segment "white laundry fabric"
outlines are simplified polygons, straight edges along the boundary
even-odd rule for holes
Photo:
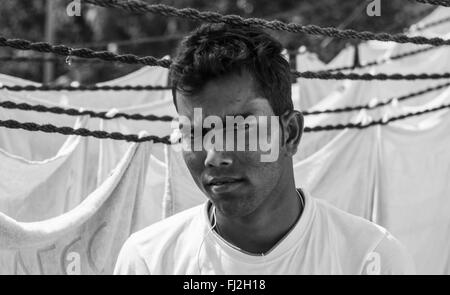
[[[32,222],[58,215],[68,211],[81,202],[89,192],[86,163],[85,159],[87,142],[78,136],[69,136],[57,154],[51,158],[40,161],[32,161],[9,153],[0,149],[0,212],[24,222]],[[82,127],[86,124],[87,118],[82,119],[75,127]]]
[[[385,73],[389,74],[396,73],[406,74],[417,73],[426,73],[430,74],[435,73],[445,73],[450,71],[450,54],[443,48],[430,50],[426,53],[416,55],[390,62],[372,68],[372,73]],[[396,81],[392,80],[384,81],[373,81],[379,92],[370,95],[380,98],[390,97],[394,97],[421,90],[450,81],[447,79],[427,80],[423,80],[408,81],[402,80]],[[402,104],[409,105],[419,105],[437,95],[440,91],[436,91],[424,95],[403,101]],[[411,50],[405,50],[405,44],[402,47],[396,46],[390,54],[392,55],[398,52],[406,52]]]
[[[375,127],[363,131],[352,129],[341,131],[338,135],[322,148],[304,160],[294,164],[294,176],[297,187],[303,187],[310,192],[315,197],[326,201],[340,209],[372,221],[374,196],[376,186],[377,166],[377,128]]]
[[[423,35],[432,36],[437,36],[441,35],[446,34],[450,31],[450,23],[446,22],[423,29],[421,29],[422,26],[448,17],[450,16],[450,8],[446,7],[438,7],[433,10],[430,14],[423,18],[422,20],[410,27],[408,34],[411,36]]]
[[[405,114],[413,113],[423,111],[423,110],[435,108],[444,105],[450,104],[450,86],[441,91],[437,96],[427,101],[420,105],[407,105],[399,103],[388,105],[383,111],[383,115],[388,118]],[[423,128],[438,118],[447,111],[445,108],[444,110],[436,111],[428,113],[423,114],[419,116],[415,116],[391,123],[391,125],[402,127],[407,129],[416,128]]]
[[[171,90],[159,91],[78,91],[64,92],[60,91],[24,92],[15,92],[3,90],[0,93],[0,99],[11,100],[19,103],[24,102],[31,104],[40,104],[48,106],[62,106],[70,108],[100,111],[109,111],[114,108],[117,112],[132,113],[176,116],[176,112],[172,102]],[[168,75],[168,70],[160,67],[146,67],[118,79],[96,85],[167,85]],[[43,124],[48,123],[59,126],[73,126],[75,118],[70,116],[14,110],[9,110],[10,116],[5,118],[12,118],[18,113],[21,120],[27,120]],[[151,135],[164,136],[171,132],[170,122],[159,122],[135,121],[123,119],[118,119],[124,127],[123,131],[136,132],[147,130]],[[43,151],[51,150],[50,155],[54,155],[54,147],[58,148],[64,140],[64,136],[52,136],[48,140],[37,140],[41,145]],[[40,85],[31,81],[0,74],[0,83],[7,85]],[[100,119],[91,119],[87,127],[98,131]],[[36,158],[37,159],[44,159],[48,157],[48,153]],[[24,153],[24,157],[36,159],[28,153]],[[14,150],[20,149],[16,143]],[[48,142],[50,146],[41,144]],[[105,129],[112,132],[117,130]],[[58,142],[52,142],[58,138]],[[25,114],[21,118],[20,114]]]
[[[53,133],[33,132],[17,129],[0,128],[0,148],[13,155],[32,161],[43,161],[55,157],[61,149],[67,139],[66,135]],[[33,122],[39,124],[51,124],[57,126],[63,126],[74,127],[76,124],[77,117],[47,113],[41,113],[30,111],[15,110],[0,108],[0,120],[6,120],[10,119],[22,122]],[[96,186],[96,175],[98,168],[99,154],[99,139],[89,137],[82,141],[84,147],[83,156],[79,158],[86,166],[84,178],[86,179],[85,186],[87,192],[91,192]],[[87,118],[81,127],[93,130],[98,130],[99,119]],[[4,99],[18,103],[25,102],[7,93],[0,91],[0,102]]]
[[[53,157],[64,142],[67,136],[61,135],[0,128],[0,147],[13,154],[32,160],[42,160]],[[90,118],[86,126],[90,130],[104,130],[110,132],[121,132],[127,134],[136,134],[145,129],[148,134],[163,136],[170,134],[171,130],[171,122],[151,121],[139,121],[127,120],[122,118],[109,121],[114,123],[102,125],[102,119]],[[17,120],[21,122],[34,122],[40,124],[50,124],[58,126],[73,126],[77,117],[29,111],[12,110],[0,108],[0,119],[4,120],[9,119]],[[121,101],[128,101],[129,107],[116,110],[127,113],[134,113],[177,116],[171,97],[170,91],[164,91],[165,97],[157,100],[152,100],[142,105],[133,105],[133,101],[128,99],[133,96],[122,94]],[[102,180],[97,180],[97,171],[102,168],[99,164],[99,145],[104,141],[90,138],[86,154],[85,161],[91,167],[87,171],[90,182],[88,186],[91,190]],[[21,93],[4,90],[0,92],[0,100],[9,100],[18,103],[28,103],[34,105],[40,104],[52,107],[58,105],[34,96],[35,93],[29,93],[25,96]],[[140,84],[144,83],[131,79],[136,77],[140,78],[148,76],[142,73],[129,76],[118,81],[124,84]],[[154,150],[154,158],[164,160],[163,145],[158,143]],[[91,102],[99,98],[94,96],[96,92],[86,92]],[[159,211],[151,216],[159,219],[163,212]],[[120,149],[121,142],[115,141],[111,144]],[[9,78],[8,82],[19,84],[14,78]],[[59,92],[44,92],[50,95],[57,95]],[[163,170],[160,166],[158,160],[155,169]],[[116,153],[116,160],[121,157],[122,153]],[[115,162],[109,159],[110,164]],[[151,184],[154,180],[149,180]],[[144,93],[151,93],[146,91]]]
[[[145,180],[143,196],[140,201],[139,210],[146,212],[138,215],[136,222],[136,227],[133,231],[139,230],[156,222],[163,218],[163,198],[165,190],[166,182],[167,165],[164,161],[164,144],[152,144],[152,153],[149,158],[147,170],[147,175]],[[120,155],[123,155],[130,144],[123,141],[107,140],[101,140],[99,144],[100,151],[97,180],[100,185],[109,175],[109,171],[117,165],[120,160]],[[124,132],[124,128],[118,120],[102,120],[100,130],[113,129],[117,131]],[[158,159],[154,153],[156,151],[162,155],[162,160]],[[145,131],[151,135],[153,130]]]
[[[31,160],[43,160],[54,156],[64,142],[66,136],[61,135],[0,128],[0,147],[10,152]],[[83,161],[91,169],[87,169],[86,175],[90,182],[86,187],[90,192],[107,177],[110,170],[120,159],[127,145],[120,141],[102,140],[88,138],[89,143]],[[144,206],[147,210],[148,215],[141,215],[136,230],[162,219],[163,214],[162,209],[162,199],[164,191],[166,168],[164,162],[164,152],[162,144],[156,144],[148,167],[149,171],[146,183],[146,198],[143,198]],[[104,130],[110,132],[121,132],[127,134],[136,134],[143,130],[150,134],[160,136],[166,136],[172,131],[171,122],[151,121],[134,121],[121,118],[112,120],[103,120],[95,118],[90,118],[85,127],[91,130]],[[133,96],[124,92],[116,92],[118,99],[128,103],[126,107],[114,110],[118,112],[177,116],[170,91],[157,92],[145,91],[141,93],[163,93],[164,97],[148,99],[145,104],[135,104]],[[0,119],[12,119],[24,122],[35,122],[39,124],[52,124],[58,126],[73,126],[76,117],[28,111],[12,110],[0,108]],[[13,101],[17,103],[28,103],[34,105],[39,104],[51,107],[60,105],[54,103],[42,96],[36,96],[34,92],[17,92],[2,90],[0,94],[0,99]],[[117,80],[110,84],[133,85],[145,85],[155,83],[154,85],[164,85],[157,82],[152,82],[150,68]],[[94,102],[103,96],[95,97],[99,92],[88,92],[82,92],[87,95],[86,102]],[[9,79],[2,79],[14,85],[27,84],[33,84],[26,81],[5,76]],[[58,92],[42,92],[50,96],[62,95]],[[107,111],[109,106],[105,105],[100,111]],[[78,108],[72,105],[68,105],[64,107]],[[69,91],[67,95],[73,95]]]
[[[171,134],[172,130],[172,121],[168,122],[158,121],[134,120],[130,120],[122,118],[118,118],[113,120],[105,121],[104,130],[110,132],[119,131],[128,134],[136,134],[143,130],[149,134],[162,137]],[[159,116],[165,115],[177,118],[177,114],[171,95],[162,100],[138,106],[120,110],[127,113],[138,113],[143,115],[147,115],[151,114]],[[154,147],[153,155],[158,159],[162,161],[164,160],[164,155],[163,144],[156,144]]]
[[[206,200],[206,196],[204,194],[198,187],[193,179],[183,158],[181,150],[175,146],[166,146],[166,161],[168,169],[168,174],[163,202],[163,214],[165,218],[187,209],[191,208],[200,204]]]
[[[43,91],[31,92],[27,91],[17,92],[16,95],[25,99],[30,97],[39,99],[54,104],[67,107],[82,108],[99,111],[107,111],[112,108],[125,109],[132,106],[136,106],[146,104],[164,99],[170,94],[170,90],[163,90],[159,91]],[[95,84],[101,86],[109,85],[110,86],[139,85],[155,85],[166,86],[168,82],[168,69],[157,67],[144,67],[137,71],[120,78],[111,81]],[[7,85],[40,85],[29,81],[4,75],[0,75],[0,83]]]
[[[166,136],[172,131],[171,122],[136,120],[130,120],[122,118],[117,118],[113,120],[119,123],[110,128],[108,124],[102,130],[110,132],[115,132],[120,131],[124,133],[137,134],[140,130],[145,130],[150,134],[158,136]],[[146,104],[138,105],[133,105],[131,100],[129,107],[98,110],[104,112],[113,110],[122,113],[148,115],[151,114],[159,116],[165,115],[174,117],[178,116],[177,115],[170,91],[164,91],[164,97],[157,100],[150,100]],[[40,113],[27,111],[13,110],[5,110],[0,108],[0,117],[3,113],[3,118],[13,119],[24,122],[35,122],[39,124],[52,124],[58,126],[72,126],[76,117],[64,115],[58,115],[50,113]],[[47,136],[49,141],[42,140],[33,134],[25,133],[23,131],[9,131],[3,131],[11,134],[11,138],[16,139],[17,132],[26,140],[31,136],[33,142],[37,141],[41,143],[37,151],[33,152],[40,159],[48,157],[48,152],[59,146],[64,138],[64,136]],[[3,90],[0,93],[0,100],[6,100],[13,101],[17,103],[27,103],[33,105],[44,105],[48,107],[54,107],[60,105],[35,97],[32,93],[25,96],[20,93]],[[101,119],[91,118],[87,127],[89,130],[99,130]],[[29,145],[23,145],[19,143],[10,143],[14,145],[14,151],[23,149],[27,149]],[[158,148],[156,154],[159,159],[163,159],[163,155],[162,148]],[[128,101],[129,95],[120,98],[124,101]],[[88,110],[72,106],[63,106],[66,108],[70,107],[77,109]],[[30,158],[29,153],[25,153],[24,156]],[[87,92],[89,96],[94,92]],[[42,143],[49,143],[49,146]],[[90,97],[94,100],[97,98]],[[10,142],[9,140],[5,145]]]
[[[363,219],[349,214],[330,206],[325,202],[313,198],[304,193],[305,205],[301,218],[289,233],[272,249],[264,255],[250,255],[237,249],[221,238],[212,228],[208,215],[209,202],[195,207],[173,216],[132,235],[127,241],[121,251],[115,269],[114,274],[151,274],[155,275],[166,274],[188,275],[209,274],[243,274],[248,275],[267,274],[414,274],[414,267],[411,259],[404,248],[384,229]]]
[[[448,80],[427,80],[405,81],[393,81],[348,81],[344,82],[345,87],[343,92],[333,92],[307,111],[310,111],[341,108],[350,106],[371,104],[423,90],[429,87],[448,82]],[[422,55],[414,56],[384,64],[373,68],[370,73],[402,73],[406,74],[423,72],[428,73],[442,73],[450,71],[450,54],[442,48],[428,52],[428,58],[424,59]],[[310,115],[305,117],[305,127],[311,127],[322,125],[327,125],[346,124],[350,122],[356,123],[365,117],[354,111],[352,112],[332,113],[317,115]],[[295,157],[295,162],[304,159],[313,153],[318,150],[335,137],[338,132],[332,131],[313,133],[305,134],[300,145],[299,151]],[[445,92],[445,88],[435,91],[429,92],[397,103],[403,106],[424,106],[435,97]],[[384,114],[389,113],[390,106],[387,106],[365,111],[375,120],[380,119]],[[396,45],[389,54],[395,54],[397,50],[405,51]],[[357,71],[362,73],[367,70],[362,69]]]
[[[137,214],[145,213],[139,207],[143,192],[147,163],[150,153],[151,143],[144,144],[131,144],[115,169],[111,171],[110,175],[98,188],[75,207],[66,212],[48,212],[51,216],[43,215],[41,219],[29,223],[12,217],[0,212],[0,274],[111,274],[118,253],[122,244],[132,232],[137,220]],[[60,195],[44,195],[43,199],[52,197],[64,199],[65,194]],[[53,208],[47,205],[47,210]]]
[[[450,55],[444,47],[436,47],[431,50],[385,63],[372,67],[369,71],[374,74],[379,73],[400,73],[404,74],[419,73],[445,73],[450,71]],[[435,86],[449,81],[449,79],[438,79],[436,80],[419,80],[409,81],[401,80],[373,81],[378,91],[377,93],[372,93],[370,95],[379,99],[398,96]],[[428,45],[419,45],[407,43],[405,44],[396,44],[390,48],[381,59],[387,59],[392,56],[429,47]],[[420,105],[438,95],[442,90],[425,94],[402,102],[403,105]],[[431,35],[426,30],[420,33],[420,35],[430,37],[440,37],[446,39],[450,38],[450,28]],[[440,25],[435,27],[431,27],[430,30],[434,28],[444,28]],[[447,9],[447,16],[450,16],[450,9]]]
[[[354,72],[361,73],[368,72],[372,74],[383,73],[389,74],[398,73],[404,74],[419,73],[445,73],[450,71],[450,54],[443,48],[439,48],[425,53],[389,62],[367,69],[360,69]],[[367,103],[374,98],[380,100],[384,100],[393,97],[397,97],[438,85],[450,81],[447,79],[429,80],[423,79],[411,81],[402,80],[370,81],[365,88],[360,97],[355,97],[355,101],[341,101],[342,105],[349,106],[359,103]],[[435,96],[440,92],[436,91],[403,101],[402,104],[409,105],[419,105]],[[411,51],[411,47],[405,50],[405,45],[399,45],[390,50],[387,56],[391,56],[401,52]],[[353,81],[352,84],[362,83],[359,81]]]
[[[335,107],[339,107],[350,106],[358,104],[366,104],[375,99],[382,100],[407,94],[446,82],[447,80],[427,80],[405,81],[378,81],[374,80],[369,82],[359,81],[345,81],[342,88],[346,89],[340,93],[332,92],[307,110],[317,110]],[[392,61],[367,69],[359,69],[354,72],[361,73],[369,72],[373,74],[380,73],[401,73],[405,74],[416,73],[444,73],[450,71],[450,65],[449,61],[450,55],[446,49],[438,47],[425,53],[415,55]],[[425,47],[413,44],[398,44],[390,42],[383,42],[383,46],[379,53],[385,53],[377,58],[387,59],[391,56]],[[434,97],[444,90],[440,90],[415,97],[400,103],[407,105],[421,105]],[[380,42],[365,42],[360,45],[360,56],[372,52],[372,48],[379,47]],[[446,14],[450,9],[445,8],[435,10],[425,22],[439,19],[450,14]],[[337,123],[348,122],[348,118],[341,112],[341,116],[337,115],[328,115],[331,119],[328,123]],[[448,38],[450,30],[442,30],[438,35],[443,38]],[[353,93],[349,95],[353,90],[351,88],[360,88],[359,93]],[[382,107],[379,113],[383,114]],[[326,84],[321,84],[324,89]],[[336,118],[342,118],[337,122]],[[362,57],[364,63],[366,58]],[[345,91],[350,87],[349,92]],[[318,81],[323,82],[327,83],[327,81]]]
[[[446,18],[450,17],[450,8],[442,7],[438,7],[431,13],[420,21],[412,25],[409,30],[404,33],[410,36],[442,37],[443,37],[450,32],[450,23],[446,22],[423,29],[419,29],[424,25]],[[384,58],[386,53],[393,50],[398,50],[398,48],[413,50],[427,47],[427,45],[403,44],[392,42],[374,41],[361,42],[358,46],[360,61],[364,63],[370,62],[380,58]],[[406,52],[407,50],[401,51]]]
[[[52,134],[41,132],[31,132],[19,129],[14,129],[0,128],[0,147],[10,153],[31,160],[42,160],[50,158],[54,156],[67,139],[67,136],[58,134]],[[77,117],[64,116],[48,113],[42,113],[10,109],[0,108],[0,120],[15,120],[21,122],[34,122],[38,124],[52,124],[58,126],[66,126],[73,127],[76,121]],[[4,90],[0,90],[0,101],[12,101],[16,103],[21,103],[25,101],[15,98],[11,93]],[[58,123],[62,121],[64,125]]]
[[[366,99],[366,93],[372,91],[374,86],[371,83],[363,81],[359,81],[356,83],[350,82],[346,82],[348,85],[342,93],[335,93],[331,94],[325,98],[315,106],[309,109],[309,111],[335,109],[355,105],[364,104]],[[366,111],[357,111],[337,113],[327,113],[316,115],[308,115],[304,116],[304,123],[305,127],[310,127],[332,125],[354,123],[368,121],[370,117]],[[292,160],[296,163],[306,158],[324,146],[337,135],[342,131],[339,130],[333,130],[329,131],[313,132],[304,133],[297,152]]]
[[[12,76],[3,74],[0,73],[0,82],[2,86],[5,85],[10,85],[8,86],[17,85],[29,85],[38,86],[42,84],[38,83],[28,80],[17,77]]]
[[[363,42],[359,44],[358,43],[358,47],[359,59],[361,64],[365,64],[373,61],[384,56],[387,52],[393,48],[397,43],[393,42],[373,41],[366,41],[368,42]]]
[[[450,231],[450,203],[449,199],[450,193],[449,180],[450,170],[450,157],[448,152],[450,148],[450,139],[448,132],[450,125],[450,114],[447,110],[420,122],[409,126],[405,124],[392,124],[381,129],[380,156],[379,165],[378,192],[375,204],[376,208],[375,222],[389,229],[409,249],[415,260],[418,274],[450,274]]]
[[[316,104],[330,93],[334,91],[342,91],[342,81],[310,79],[304,79],[300,78],[297,83],[299,92],[298,99],[294,99],[294,105],[296,105],[298,109],[303,110],[308,109]],[[303,72],[304,71],[321,71],[333,68],[352,65],[354,56],[353,57],[354,51],[353,47],[348,47],[343,50],[329,63],[325,64],[319,60],[316,54],[307,52],[297,55],[296,62],[297,71]],[[293,97],[296,98],[298,94],[294,94]]]

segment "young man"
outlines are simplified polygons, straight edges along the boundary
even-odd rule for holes
[[[185,142],[191,143],[200,137],[200,142],[217,127],[209,128],[195,115],[200,109],[203,117],[269,117],[278,119],[266,125],[258,123],[258,128],[274,127],[267,137],[271,139],[270,147],[277,150],[275,158],[262,161],[264,150],[234,150],[234,142],[223,150],[211,144],[196,149],[191,146],[183,151],[184,159],[197,185],[209,199],[206,203],[175,215],[132,235],[121,249],[114,274],[408,274],[413,272],[411,260],[402,246],[384,229],[370,222],[337,209],[326,203],[312,197],[306,191],[295,188],[292,158],[297,150],[303,131],[303,118],[300,112],[294,110],[291,98],[291,80],[289,64],[283,57],[281,44],[261,30],[248,27],[239,28],[221,24],[201,26],[182,42],[170,70],[174,101],[180,116],[186,117],[192,128],[182,131]],[[256,126],[244,125],[244,132],[251,132]],[[235,129],[224,123],[225,134]],[[223,136],[228,145],[231,138]],[[262,140],[259,132],[257,141]]]

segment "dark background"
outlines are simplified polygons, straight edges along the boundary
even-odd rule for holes
[[[144,15],[132,14],[121,10],[102,8],[82,3],[81,16],[70,17],[66,13],[66,6],[72,1],[66,0],[53,0],[53,25],[54,37],[53,44],[62,44],[74,47],[87,47],[97,50],[112,50],[116,47],[116,53],[131,53],[142,56],[149,55],[160,57],[173,54],[180,38],[199,24],[195,22],[173,18],[167,18],[148,13]],[[377,32],[402,33],[405,28],[418,21],[433,10],[433,6],[421,4],[408,0],[381,0],[381,16],[369,17],[366,13],[366,5],[372,1],[360,0],[222,0],[215,1],[205,0],[165,0],[153,1],[147,0],[146,3],[160,3],[182,8],[188,7],[219,12],[225,14],[236,14],[246,17],[257,17],[298,23]],[[46,0],[7,0],[0,3],[0,34],[7,38],[20,38],[37,42],[46,40]],[[75,80],[83,84],[91,84],[116,78],[138,69],[139,65],[124,65],[106,62],[90,63],[73,63],[69,67],[64,61],[65,57],[59,57],[59,61],[54,64],[54,74],[49,82],[56,84],[66,84]],[[333,39],[308,35],[277,32],[270,32],[290,50],[295,50],[303,44],[308,50],[317,53],[322,60],[328,63],[347,43],[355,41]],[[0,66],[0,73],[16,76],[38,82],[43,82],[43,62],[35,62],[1,61]],[[0,56],[43,56],[43,54],[30,51],[21,51],[0,47]],[[109,43],[116,43],[116,46],[108,46]]]

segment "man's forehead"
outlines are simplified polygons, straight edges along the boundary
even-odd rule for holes
[[[181,92],[177,92],[177,103],[179,114],[189,117],[193,115],[194,108],[201,108],[203,114],[221,116],[231,115],[243,111],[260,111],[270,105],[266,99],[262,99],[256,90],[256,84],[252,75],[246,71],[231,74],[208,81],[202,88],[194,94],[190,95],[186,95]]]
[[[266,98],[256,96],[256,97],[247,98],[241,99],[231,100],[226,103],[203,103],[193,100],[191,102],[190,98],[183,97],[184,102],[180,103],[178,107],[179,115],[186,116],[192,121],[195,113],[199,114],[200,110],[203,118],[210,116],[217,116],[223,118],[227,116],[250,115],[273,115],[273,112],[269,102]]]

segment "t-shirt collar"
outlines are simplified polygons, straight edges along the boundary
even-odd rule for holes
[[[306,235],[311,226],[311,222],[314,216],[315,210],[315,206],[314,199],[306,192],[299,188],[298,190],[302,197],[305,205],[302,213],[299,219],[293,228],[270,250],[264,254],[259,254],[249,253],[229,243],[216,232],[212,228],[210,216],[210,210],[212,203],[208,200],[204,207],[204,219],[206,222],[208,230],[212,232],[207,238],[211,242],[218,245],[223,252],[232,259],[236,259],[242,262],[253,263],[264,263],[281,258],[285,254],[296,248],[298,245],[303,243]]]

